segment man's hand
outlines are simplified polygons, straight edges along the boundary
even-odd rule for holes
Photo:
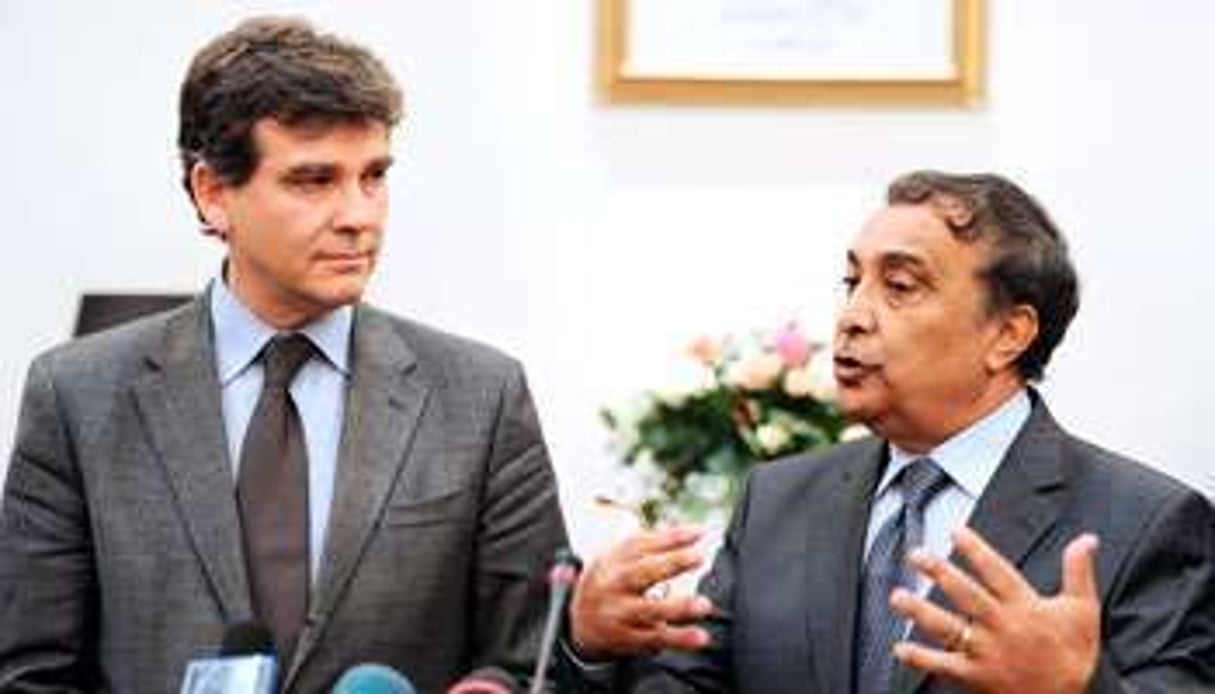
[[[896,589],[890,598],[893,607],[941,645],[941,650],[906,641],[895,644],[895,656],[908,665],[960,683],[970,691],[986,694],[1056,694],[1084,692],[1096,669],[1100,645],[1100,605],[1093,561],[1098,544],[1096,536],[1085,534],[1071,541],[1063,553],[1061,592],[1051,597],[1040,596],[1019,572],[973,531],[965,527],[954,533],[955,548],[970,567],[970,572],[919,549],[910,553],[910,564],[938,585],[958,612],[954,614],[904,589]]]
[[[653,652],[667,648],[693,650],[709,645],[709,635],[703,628],[686,624],[708,615],[713,608],[709,600],[699,595],[669,596],[654,588],[663,582],[700,565],[704,556],[694,547],[701,535],[699,529],[676,527],[641,532],[623,541],[590,563],[579,579],[570,608],[573,645],[580,656],[593,660],[616,656]]]

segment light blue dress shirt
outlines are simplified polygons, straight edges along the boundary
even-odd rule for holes
[[[319,568],[334,490],[349,371],[349,350],[354,308],[344,305],[298,330],[312,340],[318,351],[299,371],[289,389],[302,421],[309,468],[310,569],[314,581]],[[217,369],[222,393],[222,410],[234,481],[238,472],[241,446],[262,388],[264,371],[258,356],[264,346],[278,332],[248,309],[226,286],[222,278],[216,278],[210,285],[211,316],[214,332]]]
[[[1001,461],[1029,416],[1032,408],[1030,400],[1025,390],[1020,390],[989,414],[925,454],[913,454],[890,445],[890,458],[878,486],[869,521],[865,547],[866,557],[879,530],[885,521],[901,509],[902,492],[891,484],[898,472],[918,458],[929,457],[949,476],[951,483],[925,507],[924,546],[934,556],[947,557],[953,549],[951,533],[966,523],[977,501],[994,475]],[[917,573],[917,592],[926,594],[930,587],[929,581]]]

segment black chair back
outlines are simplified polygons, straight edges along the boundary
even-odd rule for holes
[[[193,299],[192,294],[123,293],[84,293],[81,298],[74,333],[77,337],[102,330],[141,317],[173,309]]]

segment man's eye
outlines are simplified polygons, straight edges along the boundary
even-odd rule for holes
[[[329,178],[317,176],[315,177],[301,177],[288,180],[288,185],[294,188],[308,190],[312,190],[322,188],[329,184]]]
[[[859,284],[859,277],[850,275],[845,275],[840,281],[840,286],[846,294],[852,294]]]
[[[884,284],[888,293],[895,297],[904,297],[912,295],[919,289],[919,285],[913,280],[896,277],[885,279]]]
[[[370,170],[364,174],[363,179],[365,185],[378,186],[383,184],[386,180],[388,176],[388,167],[383,167]]]
[[[303,190],[313,190],[323,188],[333,183],[334,177],[330,172],[318,170],[319,171],[299,171],[285,178],[286,184],[290,187]]]

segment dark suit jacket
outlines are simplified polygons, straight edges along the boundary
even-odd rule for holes
[[[1090,530],[1101,537],[1097,566],[1102,604],[1102,655],[1093,692],[1215,692],[1215,514],[1206,498],[1159,473],[1065,434],[1036,396],[1033,411],[968,521],[1023,573],[1039,591],[1054,594],[1060,586],[1062,548],[1078,534]],[[641,692],[726,691],[760,694],[846,694],[852,691],[853,648],[863,548],[872,493],[887,455],[883,442],[871,439],[840,445],[825,453],[763,465],[754,472],[733,520],[724,545],[700,589],[724,610],[707,624],[715,636],[711,649],[692,655],[667,654],[620,664],[615,689]],[[910,669],[897,669],[891,693],[954,691]],[[591,682],[579,681],[575,687],[594,691]]]
[[[187,660],[215,649],[227,624],[251,615],[232,472],[225,441],[209,316],[205,298],[178,310],[69,343],[36,359],[29,371],[0,523],[0,691],[176,692]],[[322,563],[294,661],[282,666],[289,690],[324,692],[345,669],[359,662],[381,662],[405,672],[422,692],[438,691],[464,671],[490,662],[523,671],[533,658],[545,603],[544,570],[555,549],[566,542],[554,478],[522,370],[516,362],[491,349],[359,306],[354,320],[351,371],[333,506]]]

